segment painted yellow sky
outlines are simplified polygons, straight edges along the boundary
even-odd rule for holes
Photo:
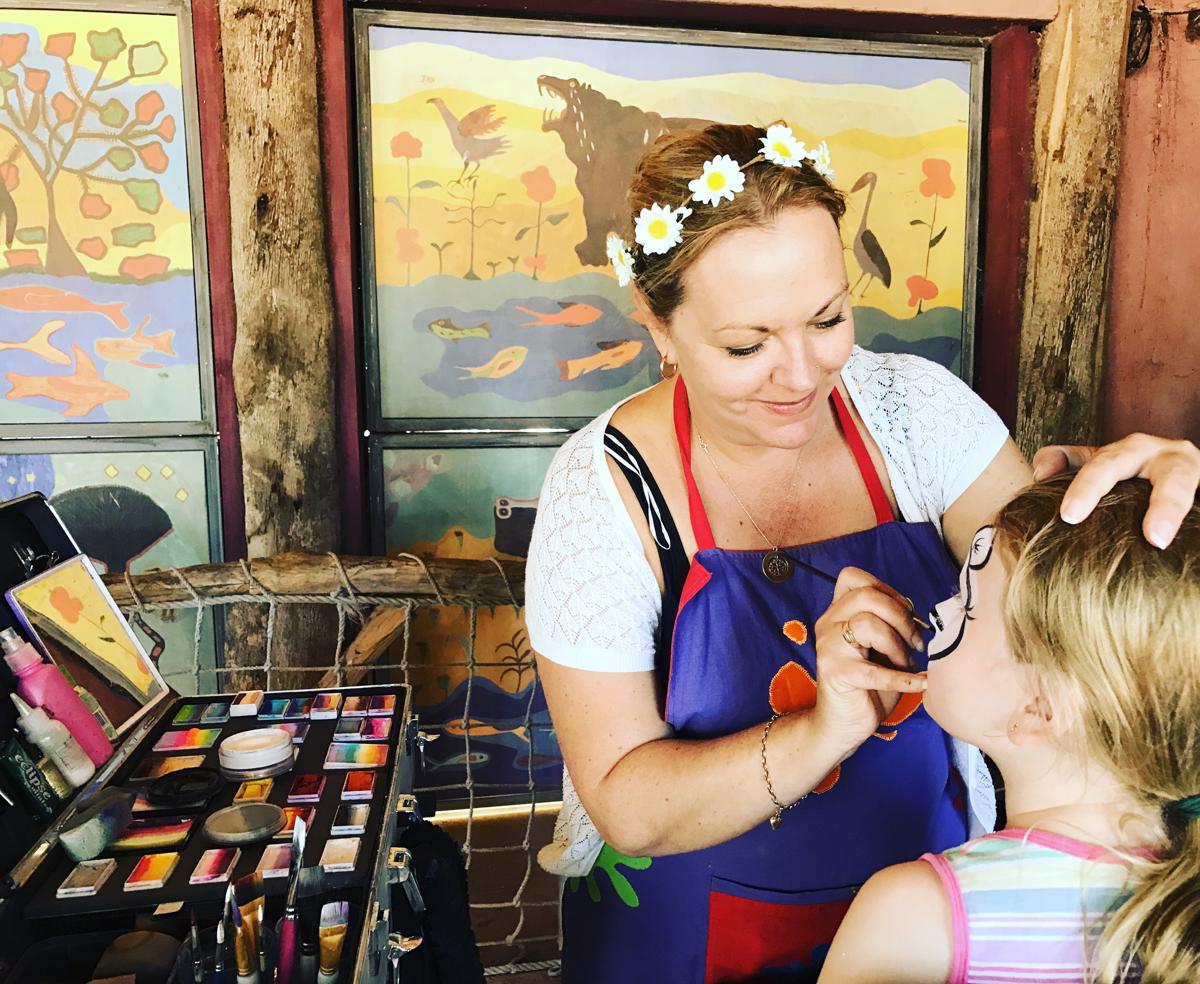
[[[87,34],[90,30],[105,31],[118,27],[128,47],[158,41],[167,57],[167,66],[155,75],[140,76],[138,81],[147,84],[166,82],[181,88],[181,78],[178,33],[175,16],[167,14],[130,14],[110,12],[29,10],[0,5],[0,23],[27,24],[34,28],[43,40],[49,35],[74,32],[77,36],[72,63],[93,71],[99,66],[90,56]],[[118,67],[126,68],[127,51],[122,53],[109,69],[107,75],[112,78],[121,77],[113,74]]]

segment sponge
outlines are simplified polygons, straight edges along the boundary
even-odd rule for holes
[[[100,856],[111,843],[122,835],[131,824],[134,794],[126,790],[114,788],[102,789],[88,807],[73,817],[59,834],[59,839],[69,857],[76,862],[94,859]]]

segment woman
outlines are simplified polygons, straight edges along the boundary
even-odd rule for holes
[[[613,408],[571,437],[556,456],[543,488],[527,572],[526,619],[566,766],[563,814],[542,863],[559,874],[588,876],[569,883],[564,896],[564,976],[567,983],[740,981],[763,973],[812,980],[855,888],[881,867],[957,844],[995,821],[990,784],[977,751],[953,745],[917,703],[924,684],[920,613],[951,593],[973,532],[1032,475],[998,418],[951,373],[915,357],[871,354],[855,347],[847,274],[838,227],[844,200],[829,184],[827,151],[807,155],[785,127],[716,126],[662,138],[642,159],[629,194],[637,245],[609,244],[619,279],[635,278],[634,297],[661,355],[663,382]],[[1140,438],[1106,451],[1071,504],[1086,511],[1114,479],[1136,471],[1159,478],[1160,505],[1146,523],[1178,523],[1200,478],[1200,455],[1193,446]]]

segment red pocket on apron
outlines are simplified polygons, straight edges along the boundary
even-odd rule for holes
[[[815,980],[830,943],[847,911],[858,885],[813,891],[783,892],[756,888],[713,876],[710,887],[705,984],[722,984],[752,980],[765,971],[789,974],[786,978],[774,976],[770,979]]]

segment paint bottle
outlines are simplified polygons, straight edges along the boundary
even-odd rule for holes
[[[39,819],[47,819],[54,816],[62,806],[62,801],[19,740],[14,736],[0,746],[0,770],[10,781],[11,785],[25,801],[32,815]]]
[[[113,746],[96,720],[57,666],[43,661],[39,652],[10,628],[0,630],[0,645],[3,649],[5,661],[17,679],[19,696],[30,706],[43,708],[53,719],[62,723],[78,743],[94,765],[99,766],[105,763],[113,753]]]
[[[95,774],[95,766],[76,740],[61,722],[50,718],[41,707],[31,707],[16,694],[10,694],[18,713],[18,726],[30,742],[38,747],[55,765],[73,788],[79,788]]]

